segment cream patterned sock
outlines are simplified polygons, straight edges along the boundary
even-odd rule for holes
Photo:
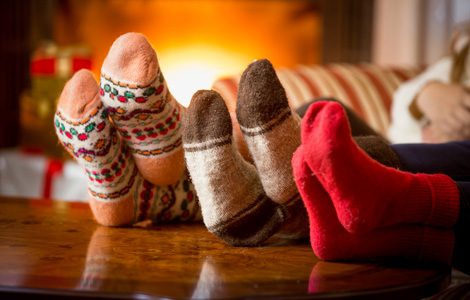
[[[159,223],[175,221],[186,221],[200,219],[200,211],[193,187],[185,171],[175,184],[166,186],[156,186],[143,178],[134,161],[127,146],[123,143],[115,128],[109,119],[107,109],[100,100],[98,86],[92,74],[85,69],[76,73],[66,85],[60,97],[54,121],[57,135],[64,146],[83,168],[87,176],[88,182],[90,206],[97,221],[101,224],[109,226],[128,225],[139,221],[150,220]]]
[[[130,149],[136,163],[144,178],[157,185],[166,185],[175,183],[180,177],[184,169],[184,155],[182,145],[180,123],[184,109],[173,97],[169,91],[158,62],[156,53],[144,36],[136,33],[128,33],[118,38],[112,46],[103,64],[101,72],[100,95],[103,102],[125,142]]]

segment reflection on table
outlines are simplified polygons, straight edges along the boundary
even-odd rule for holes
[[[295,241],[272,238],[262,247],[231,247],[208,232],[202,223],[174,224],[155,226],[148,228],[110,228],[101,226],[94,222],[87,204],[42,200],[30,200],[0,197],[0,291],[13,295],[17,293],[33,297],[43,293],[51,295],[71,295],[79,297],[128,298],[203,299],[211,298],[228,299],[255,297],[270,299],[302,298],[329,299],[346,296],[359,299],[368,296],[384,299],[410,299],[426,297],[443,289],[450,283],[450,269],[441,266],[388,263],[333,263],[320,261],[313,253],[308,241]]]

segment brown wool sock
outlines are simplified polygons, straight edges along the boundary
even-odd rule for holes
[[[284,207],[287,212],[287,218],[281,231],[285,235],[297,238],[308,236],[308,229],[305,225],[308,221],[307,214],[294,180],[291,161],[294,152],[301,143],[300,134],[300,117],[290,108],[285,91],[281,84],[271,63],[266,58],[251,63],[242,75],[239,86],[236,111],[238,121],[245,140],[258,172],[267,196]]]
[[[397,169],[401,169],[401,163],[398,157],[389,144],[386,140],[379,136],[357,136],[353,138],[354,140],[360,148],[366,152],[370,157],[383,165]]]
[[[284,213],[281,207],[266,196],[256,170],[254,166],[246,162],[238,152],[233,144],[231,119],[227,108],[221,96],[215,91],[202,90],[195,93],[183,119],[183,137],[186,162],[199,198],[204,222],[210,232],[233,246],[252,246],[260,244],[274,234],[279,228],[284,219]]]

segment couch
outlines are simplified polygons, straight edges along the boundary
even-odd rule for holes
[[[419,74],[420,68],[385,68],[369,63],[352,64],[348,63],[338,63],[326,65],[300,65],[294,68],[280,68],[276,69],[279,78],[285,89],[290,104],[293,110],[318,97],[332,97],[338,99],[351,108],[375,130],[386,138],[388,128],[391,122],[390,113],[393,94],[400,84]],[[220,93],[226,102],[230,113],[234,115],[236,103],[236,98],[240,76],[235,76],[218,79],[214,82],[212,88]]]

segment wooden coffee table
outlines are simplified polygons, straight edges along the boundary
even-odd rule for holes
[[[61,299],[65,297],[103,299],[245,299],[249,298],[272,299],[335,299],[339,298],[356,299],[419,299],[436,293],[447,287],[450,281],[450,268],[444,266],[388,263],[334,263],[321,261],[313,253],[308,242],[273,239],[264,247],[231,247],[208,232],[202,223],[160,225],[149,228],[109,228],[98,225],[93,219],[91,212],[86,204],[43,200],[32,200],[2,197],[0,201],[0,293],[0,299],[20,298]]]

